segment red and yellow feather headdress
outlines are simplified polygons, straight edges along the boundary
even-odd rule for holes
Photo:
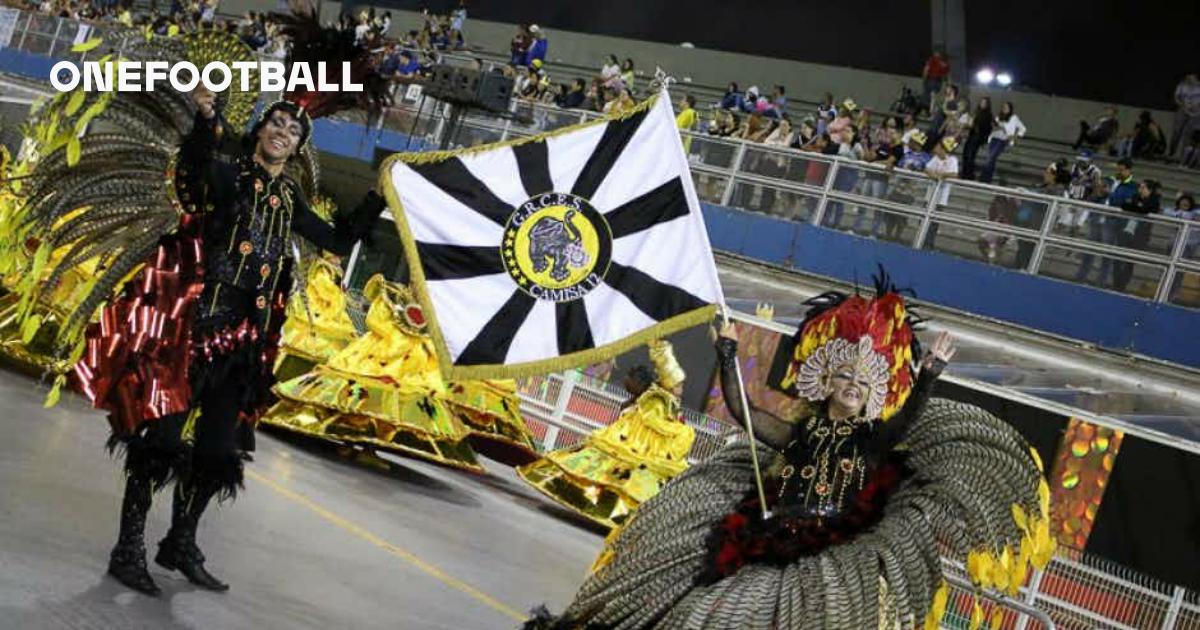
[[[824,294],[807,302],[812,308],[790,344],[783,346],[775,365],[783,369],[777,372],[777,387],[792,395],[812,401],[820,401],[829,397],[831,376],[840,368],[849,364],[857,375],[864,376],[870,384],[864,414],[869,419],[881,418],[886,420],[900,410],[910,394],[914,379],[912,367],[916,341],[913,331],[914,318],[907,308],[904,299],[887,281],[883,274],[877,284],[878,296],[869,299],[858,295],[850,296],[833,292]]]

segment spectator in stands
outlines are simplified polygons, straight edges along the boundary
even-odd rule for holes
[[[790,119],[785,116],[779,120],[765,138],[763,142],[765,145],[777,148],[787,148],[791,145],[793,138],[793,130],[791,124]]]
[[[860,108],[853,117],[853,125],[861,131],[858,139],[862,142],[864,146],[869,147],[872,139],[872,134],[871,113],[866,109]]]
[[[1122,158],[1116,162],[1116,175],[1106,183],[1106,204],[1115,208],[1123,208],[1130,203],[1137,194],[1137,186],[1134,182],[1132,161],[1128,158]],[[1116,216],[1093,214],[1086,219],[1089,230],[1088,240],[1106,245],[1113,245],[1117,243],[1117,233],[1124,227],[1125,221]],[[1087,283],[1096,258],[1093,254],[1085,252],[1081,257],[1080,267],[1075,278],[1076,282]],[[1113,264],[1112,258],[1105,256],[1100,258],[1099,273],[1095,285],[1100,286],[1108,286],[1108,280]]]
[[[620,74],[620,65],[616,55],[610,54],[601,68],[599,77],[604,87],[608,89],[618,89],[623,86]]]
[[[1181,165],[1188,168],[1200,168],[1200,129],[1195,129],[1191,134],[1190,140],[1185,146],[1181,146]]]
[[[517,31],[514,35],[510,42],[510,65],[517,66],[524,65],[526,57],[532,43],[528,27],[525,25],[518,25]]]
[[[371,26],[366,16],[359,16],[359,17],[354,29],[354,33],[355,43],[360,45],[365,43],[367,37],[367,33],[371,30]],[[257,48],[262,46],[252,46]]]
[[[890,172],[903,158],[903,147],[900,134],[894,117],[888,117],[878,130],[870,151],[864,156],[864,160],[886,170],[869,169],[864,171],[861,187],[864,195],[876,198],[883,199],[887,197]],[[870,232],[862,235],[874,238],[879,238],[884,235],[889,214],[875,209]],[[862,234],[861,230],[863,226],[867,209],[860,206],[859,212],[851,229],[856,233]]]
[[[1164,156],[1167,150],[1167,140],[1164,133],[1152,116],[1149,110],[1143,110],[1139,115],[1137,122],[1132,133],[1125,136],[1117,144],[1117,157],[1125,157],[1150,158]]]
[[[862,143],[858,141],[858,128],[851,124],[839,132],[831,133],[830,137],[836,148],[836,156],[846,161],[842,163],[836,173],[833,185],[833,189],[840,192],[853,192],[858,182],[861,168],[846,162],[863,160],[864,150]],[[826,208],[826,212],[822,221],[823,226],[835,229],[840,229],[844,211],[844,204],[839,201],[829,201]]]
[[[744,97],[736,82],[730,82],[725,92],[722,97],[718,107],[725,110],[741,110]]]
[[[917,114],[925,107],[918,96],[912,90],[909,86],[903,85],[896,99],[891,106],[890,111],[901,114]]]
[[[1097,119],[1093,124],[1083,120],[1080,121],[1080,133],[1072,148],[1077,150],[1085,144],[1098,149],[1103,147],[1116,137],[1119,127],[1118,112],[1116,106],[1109,106]]]
[[[698,115],[695,109],[695,97],[691,94],[684,94],[680,99],[678,104],[679,112],[676,117],[676,127],[682,131],[694,131],[698,120]]]
[[[1171,136],[1169,151],[1170,156],[1182,160],[1187,142],[1193,134],[1200,130],[1200,77],[1193,73],[1188,75],[1177,85],[1174,95],[1174,99],[1177,109]]]
[[[730,111],[726,110],[719,110],[715,115],[709,126],[709,134],[718,137],[729,137],[735,134],[739,128],[740,122],[736,119],[736,115]]]
[[[467,0],[460,0],[457,6],[450,14],[452,32],[453,31],[461,37],[465,32],[465,23],[468,15],[467,4]]]
[[[764,146],[782,149],[788,148],[792,140],[792,128],[789,118],[783,118],[770,124],[770,129],[763,141]],[[784,178],[791,160],[785,153],[774,153],[762,156],[759,168],[761,174],[775,178]],[[775,206],[777,198],[777,193],[775,189],[770,187],[763,187],[762,192],[761,207],[764,212],[777,213]],[[786,212],[787,217],[792,218],[791,213]]]
[[[927,132],[931,146],[940,140],[947,118],[956,118],[961,115],[960,108],[960,96],[958,86],[947,82],[942,92],[943,96],[940,106],[934,107],[931,111],[931,121]]]
[[[821,102],[817,108],[817,117],[816,134],[821,135],[827,133],[829,124],[837,117],[838,110],[834,102],[834,97],[832,93],[826,92]]]
[[[803,119],[793,138],[792,148],[801,149],[812,141],[817,134],[816,127],[817,124],[815,116],[809,115]]]
[[[690,94],[685,94],[680,98],[679,105],[679,112],[676,117],[676,126],[682,132],[689,132],[694,131],[698,121],[698,117],[695,107],[695,97]],[[692,138],[690,134],[683,134],[683,144],[685,153],[690,153]]]
[[[759,88],[756,86],[750,86],[743,95],[738,107],[742,113],[754,113],[757,109],[757,104],[759,97]]]
[[[430,45],[434,50],[443,51],[450,49],[452,45],[450,32],[447,24],[442,19],[437,19],[430,25]]]
[[[934,104],[932,98],[942,87],[950,71],[950,67],[943,48],[939,46],[933,49],[932,53],[925,63],[922,71],[923,87],[923,104],[930,112],[934,112]]]
[[[985,183],[992,182],[997,166],[999,158],[1006,149],[1014,143],[1016,139],[1025,135],[1026,128],[1017,115],[1012,102],[1007,100],[1001,107],[999,114],[996,118],[992,131],[988,138],[988,161],[979,176],[979,181]]]
[[[761,142],[765,140],[766,136],[770,131],[770,124],[762,115],[755,112],[747,116],[741,127],[737,136],[741,139],[753,142]]]
[[[927,142],[927,136],[919,130],[910,135],[904,145],[903,156],[899,165],[902,169],[924,172],[931,156],[924,148]]]
[[[563,92],[560,98],[554,102],[560,107],[570,109],[575,109],[583,106],[586,98],[587,85],[584,80],[580,78],[575,78],[570,87]]]
[[[945,208],[949,203],[951,189],[944,181],[958,178],[960,173],[960,166],[957,158],[953,153],[958,145],[957,139],[952,136],[947,136],[934,145],[933,154],[925,166],[925,173],[939,183],[935,192],[936,198],[935,202],[938,207]],[[923,247],[930,249],[935,249],[935,241],[938,233],[939,223],[931,222],[928,229]]]
[[[992,111],[989,97],[983,96],[979,100],[971,117],[971,121],[966,134],[966,139],[963,146],[962,163],[962,179],[972,180],[976,179],[976,157],[980,148],[989,143],[995,122],[995,118]]]
[[[516,81],[514,83],[514,92],[520,98],[526,100],[536,100],[539,95],[539,89],[541,78],[538,72],[538,65],[519,68]]]
[[[1063,182],[1066,187],[1066,196],[1071,199],[1096,203],[1103,202],[1102,172],[1100,168],[1092,162],[1092,153],[1086,148],[1079,152],[1074,163],[1066,173],[1059,172],[1065,166],[1060,162],[1051,163],[1047,168],[1050,178],[1057,182]],[[1083,226],[1089,213],[1086,209],[1064,204],[1059,209],[1056,221],[1060,229],[1064,230],[1074,237]]]
[[[383,79],[391,82],[395,82],[402,78],[411,77],[416,69],[416,65],[410,52],[401,50],[392,43],[376,68],[377,74]]]
[[[1193,195],[1186,193],[1180,193],[1175,202],[1175,208],[1164,210],[1164,214],[1189,221],[1200,222],[1200,210],[1196,209]],[[1200,225],[1193,225],[1189,231],[1184,248],[1183,257],[1187,259],[1195,259],[1200,246]]]
[[[527,29],[532,40],[530,44],[524,61],[524,65],[532,65],[534,61],[540,61],[544,65],[548,51],[548,41],[544,33],[537,24],[533,24]]]
[[[1014,223],[1018,212],[1018,205],[1017,200],[1008,195],[999,194],[994,196],[987,210],[987,215],[990,222],[1007,225]],[[977,243],[981,256],[985,258],[989,264],[995,264],[997,258],[1000,251],[1006,244],[1009,236],[995,232],[984,232],[979,238]]]
[[[215,19],[217,6],[218,4],[217,0],[202,0],[201,5],[201,11],[200,22],[211,25]]]
[[[773,88],[771,100],[771,106],[770,115],[777,118],[783,118],[787,113],[787,103],[786,90],[783,85],[776,84]]]
[[[620,77],[626,89],[632,94],[635,88],[635,80],[636,76],[634,62],[631,58],[626,58],[622,64],[621,67]]]
[[[886,145],[899,144],[899,130],[896,116],[886,116],[881,124],[875,128],[870,133],[870,140],[868,148],[874,150],[881,145]]]
[[[933,154],[925,166],[925,173],[936,180],[941,181],[958,178],[960,173],[960,166],[957,158],[953,153],[958,145],[957,140],[948,136],[934,146]],[[943,206],[947,203],[949,190],[943,186],[942,198],[938,203]]]
[[[907,147],[911,138],[918,133],[924,134],[919,129],[915,114],[905,114],[903,117],[900,131],[901,135],[901,141],[903,146]]]
[[[838,141],[842,132],[853,124],[853,116],[857,109],[857,105],[852,99],[846,98],[837,112],[837,116],[830,121],[826,128],[826,132],[834,142]]]
[[[1159,194],[1160,183],[1150,178],[1140,182],[1137,188],[1137,194],[1121,208],[1126,211],[1142,216],[1161,213],[1161,202]],[[1149,243],[1153,224],[1148,221],[1132,218],[1123,221],[1124,225],[1118,230],[1116,244],[1125,248],[1144,251]],[[1133,276],[1134,263],[1126,260],[1114,260],[1112,267],[1114,289],[1125,293]]]
[[[605,105],[604,112],[606,114],[617,115],[626,112],[631,111],[636,107],[636,103],[632,97],[628,89],[623,89],[616,93],[616,97]]]

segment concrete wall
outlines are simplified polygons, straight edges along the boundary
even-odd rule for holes
[[[691,79],[694,84],[721,88],[733,80],[744,88],[756,84],[766,91],[775,83],[785,84],[792,98],[816,101],[828,90],[840,99],[850,95],[861,105],[871,109],[884,109],[890,106],[903,84],[920,91],[919,68],[913,68],[914,75],[907,76],[712,50],[682,48],[677,45],[558,30],[542,26],[550,40],[549,57],[553,62],[561,62],[598,69],[608,53],[631,58],[640,71],[652,76],[657,65],[681,80]],[[971,90],[972,99],[988,94],[994,102],[1010,99],[1033,137],[1074,141],[1080,119],[1094,119],[1106,104],[1079,99],[1019,92],[976,89]],[[465,29],[468,43],[491,52],[507,51],[515,25],[470,19]],[[221,12],[239,15],[249,10],[268,11],[275,9],[276,0],[222,0]],[[419,13],[388,8],[393,15],[392,35],[422,25]],[[1131,129],[1139,109],[1125,107],[1120,114],[1123,129]],[[325,1],[322,10],[330,20],[339,14],[340,2]],[[1159,111],[1154,116],[1163,124],[1169,126],[1173,114]]]

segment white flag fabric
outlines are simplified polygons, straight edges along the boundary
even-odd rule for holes
[[[455,151],[393,155],[381,166],[380,183],[394,215],[410,266],[412,282],[426,314],[445,375],[451,378],[505,378],[559,370],[604,360],[653,339],[709,320],[723,299],[701,212],[668,98],[662,94],[627,114],[522,140]]]

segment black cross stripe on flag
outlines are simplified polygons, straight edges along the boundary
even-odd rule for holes
[[[681,174],[635,198],[609,209],[597,209],[608,223],[614,242],[689,215],[689,206]],[[647,317],[657,322],[706,306],[707,302],[679,287],[661,282],[642,271],[611,261],[601,281],[623,295]],[[473,175],[459,157],[437,162],[410,164],[411,169],[435,187],[493,223],[503,226],[515,209]],[[456,366],[503,364],[515,338],[538,300],[516,287],[506,302],[496,311],[455,360]],[[417,241],[416,246],[427,281],[463,279],[505,273],[506,269],[500,248],[425,243]],[[570,194],[589,200],[596,193],[651,110],[646,109],[621,120],[609,122],[574,183]],[[596,347],[582,298],[555,303],[556,337],[560,356]],[[547,143],[543,140],[515,145],[512,149],[525,193],[531,198],[553,191]]]

